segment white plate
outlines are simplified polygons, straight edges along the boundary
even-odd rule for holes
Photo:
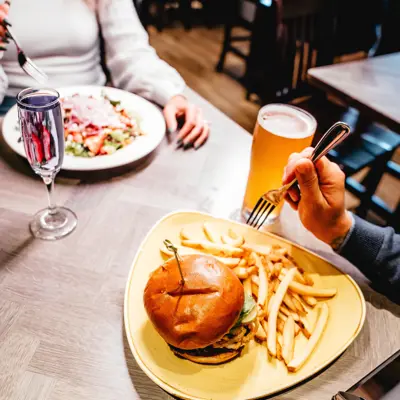
[[[129,111],[133,112],[140,117],[140,123],[141,129],[145,132],[145,136],[136,138],[133,143],[111,155],[107,155],[90,158],[77,157],[65,155],[62,170],[79,171],[84,171],[103,170],[118,167],[132,163],[144,157],[152,152],[160,143],[164,137],[166,128],[164,119],[160,110],[154,105],[148,101],[138,96],[128,92],[114,88],[97,86],[77,86],[58,89],[61,97],[68,96],[78,93],[84,95],[92,95],[99,98],[103,92],[113,100],[121,101],[121,105]],[[22,142],[18,143],[20,132],[18,128],[18,121],[17,106],[13,106],[9,111],[4,118],[3,127],[3,135],[6,142],[16,153],[26,158],[24,147]]]

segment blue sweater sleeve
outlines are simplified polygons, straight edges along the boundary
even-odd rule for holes
[[[396,293],[400,293],[400,235],[395,233],[393,228],[388,227],[384,228],[376,226],[354,215],[354,224],[349,236],[345,244],[340,250],[340,254],[352,263],[368,278],[376,285],[386,287]]]

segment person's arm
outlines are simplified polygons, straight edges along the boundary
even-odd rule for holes
[[[177,71],[160,59],[149,43],[148,36],[141,23],[131,0],[99,0],[98,7],[98,16],[105,43],[106,63],[110,71],[114,85],[122,89],[133,92],[152,101],[164,106],[170,98],[182,93],[185,87],[185,83]]]
[[[284,183],[290,182],[295,176],[298,180],[300,189],[291,189],[286,198],[290,205],[298,212],[303,225],[318,238],[329,245],[336,251],[355,265],[375,284],[388,287],[392,290],[400,292],[400,235],[394,233],[393,228],[384,228],[373,225],[346,211],[344,202],[345,184],[345,176],[336,163],[330,162],[325,156],[314,165],[309,159],[312,149],[307,149],[299,154],[295,153],[290,157],[288,166],[285,168]]]
[[[354,220],[354,224],[350,232],[346,241],[338,252],[355,265],[373,282],[380,283],[388,282],[395,290],[400,291],[400,235],[396,234],[391,227],[384,228],[376,226],[362,219],[357,216],[353,216]]]
[[[4,52],[6,49],[6,45],[8,40],[5,36],[6,32],[4,27],[2,25],[4,19],[7,18],[9,9],[9,3],[4,3],[0,5],[0,60],[3,58]],[[0,104],[3,102],[6,91],[8,87],[8,79],[1,65],[0,66]]]
[[[177,145],[185,149],[193,147],[197,149],[205,143],[210,133],[210,126],[204,118],[202,110],[195,105],[190,103],[182,94],[185,87],[185,82],[176,70],[160,59],[149,43],[148,36],[141,23],[131,0],[99,0],[98,7],[98,18],[105,43],[106,63],[110,71],[113,82],[119,88],[136,93],[164,107],[163,111],[168,130],[172,134],[177,133]],[[181,117],[185,121],[182,127],[178,130],[178,121]]]
[[[8,88],[8,78],[0,64],[0,104],[3,102],[7,88]],[[1,57],[0,59],[1,61]]]

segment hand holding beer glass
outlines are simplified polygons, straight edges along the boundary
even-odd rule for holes
[[[246,221],[261,195],[272,189],[279,188],[282,183],[283,170],[291,153],[298,152],[311,145],[313,137],[315,133],[317,124],[313,116],[307,112],[297,107],[281,104],[270,104],[262,108],[259,112],[253,136],[253,140],[249,176],[242,211],[242,215]],[[266,222],[266,224],[270,224],[274,222],[279,215],[282,207],[282,203],[273,211]]]

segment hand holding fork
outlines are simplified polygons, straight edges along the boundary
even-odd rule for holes
[[[10,3],[8,0],[0,5],[0,35],[1,37],[0,50],[6,51],[6,44],[8,44],[10,38],[15,44],[17,49],[18,57],[18,62],[20,66],[24,71],[24,72],[30,76],[38,82],[42,84],[46,83],[48,79],[47,75],[28,57],[26,56],[19,43],[15,35],[12,31],[11,24],[7,20]]]
[[[271,190],[262,195],[253,209],[247,221],[248,224],[258,229],[264,224],[268,217],[276,207],[284,198],[286,194],[289,190],[297,185],[297,180],[293,178],[293,180],[280,188]],[[310,160],[315,163],[345,139],[350,133],[350,129],[348,125],[342,122],[337,122],[328,130],[317,144],[310,157]]]

